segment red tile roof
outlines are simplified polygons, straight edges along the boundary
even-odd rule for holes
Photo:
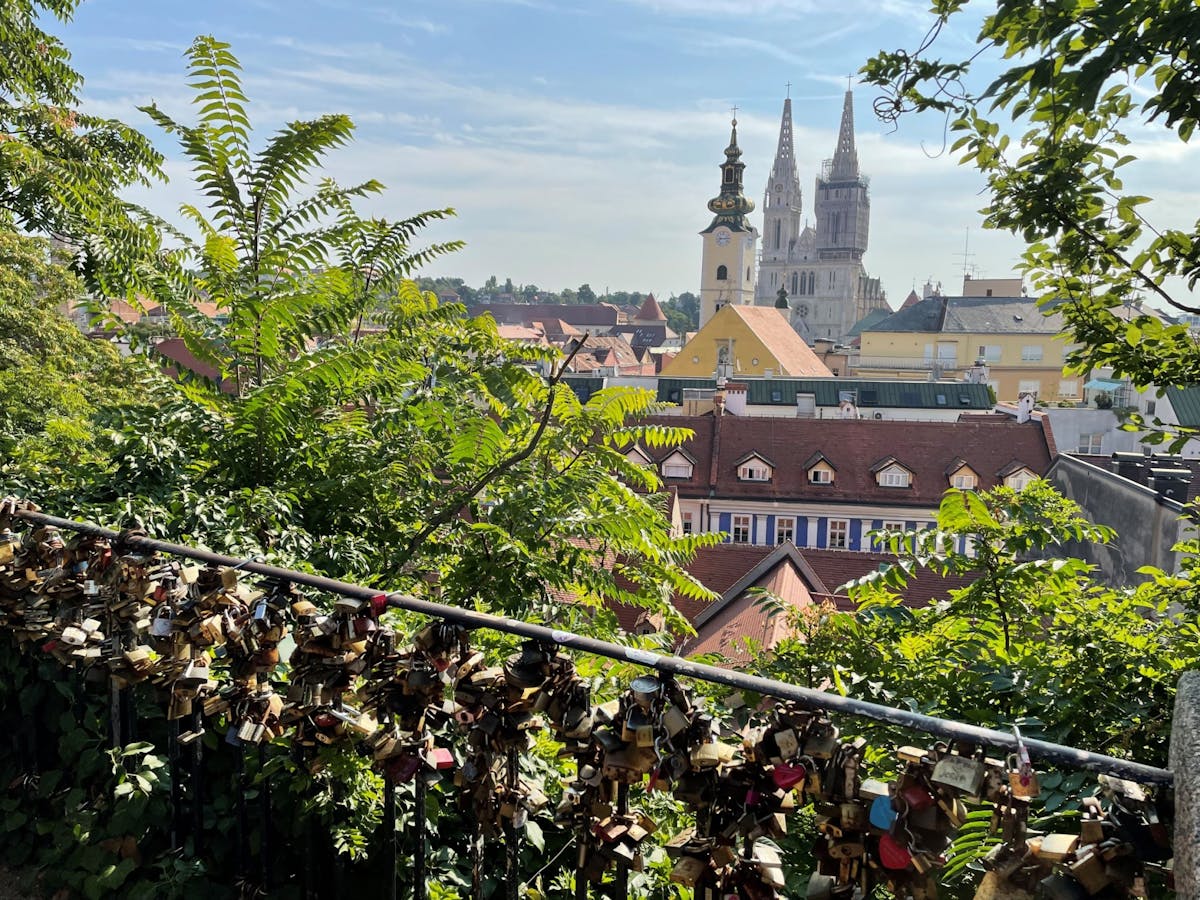
[[[641,322],[666,322],[666,317],[657,301],[652,294],[648,294],[640,309],[634,317],[634,321]]]
[[[766,500],[828,501],[936,508],[949,484],[946,470],[957,457],[963,459],[980,477],[979,487],[986,490],[1000,484],[1000,472],[1016,460],[1040,476],[1047,472],[1053,459],[1053,444],[1041,421],[1020,424],[1005,416],[977,417],[956,422],[931,422],[715,416],[659,416],[649,420],[656,424],[694,429],[694,437],[683,446],[699,461],[690,480],[671,479],[683,498],[709,497]],[[870,467],[889,455],[914,474],[910,488],[891,488],[878,485]],[[754,452],[777,463],[770,482],[738,481],[736,461]],[[837,471],[833,484],[810,484],[804,462],[820,452]],[[672,451],[657,451],[656,461],[660,461]]]

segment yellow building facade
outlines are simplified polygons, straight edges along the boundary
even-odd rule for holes
[[[720,308],[679,352],[677,356],[664,365],[660,376],[665,378],[688,377],[710,378],[759,377],[829,377],[833,374],[792,328],[784,314],[776,308],[730,304]]]
[[[1042,401],[1078,401],[1082,396],[1083,378],[1063,373],[1064,358],[1071,345],[1060,336],[1061,316],[1044,316],[1032,297],[947,297],[933,296],[899,312],[862,333],[858,357],[850,362],[854,376],[862,378],[910,378],[929,375],[940,380],[965,380],[973,375],[991,385],[999,401],[1015,401],[1022,393],[1033,393]]]

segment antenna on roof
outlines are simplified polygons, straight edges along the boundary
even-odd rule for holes
[[[964,250],[959,254],[955,254],[962,257],[964,282],[970,279],[974,273],[976,268],[970,261],[976,254],[969,252],[969,226],[965,227],[964,242]],[[963,292],[966,293],[965,287]]]

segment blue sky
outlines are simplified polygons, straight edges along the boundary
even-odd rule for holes
[[[428,274],[460,275],[475,285],[492,275],[555,290],[588,282],[596,289],[652,291],[661,296],[699,288],[700,232],[710,220],[704,203],[715,194],[731,108],[736,103],[748,194],[759,204],[773,158],[786,82],[790,82],[806,215],[811,212],[812,180],[821,161],[832,154],[846,77],[877,49],[915,48],[930,24],[925,3],[908,0],[416,0],[358,3],[341,0],[211,0],[206,4],[125,0],[85,0],[73,22],[56,27],[86,79],[85,108],[149,129],[137,106],[155,100],[172,114],[190,118],[183,51],[195,35],[207,32],[231,43],[243,65],[252,121],[263,134],[290,120],[330,112],[348,112],[358,125],[356,141],[330,158],[329,173],[344,183],[378,177],[389,189],[365,209],[392,218],[430,207],[455,206],[458,218],[428,231],[429,240],[464,239],[466,249],[437,263]],[[958,292],[968,228],[972,264],[979,276],[1008,276],[1021,249],[1015,238],[980,231],[977,210],[984,203],[980,178],[942,153],[943,121],[937,117],[904,119],[895,131],[872,116],[873,88],[855,88],[860,166],[872,179],[872,227],[866,267],[881,278],[894,306],[929,276]],[[1187,150],[1152,142],[1139,189],[1170,195],[1165,212],[1183,216],[1200,198],[1180,191],[1173,174]],[[171,159],[172,183],[135,197],[166,215],[191,196],[187,168]],[[939,45],[945,53],[969,52],[972,33],[943,33]]]

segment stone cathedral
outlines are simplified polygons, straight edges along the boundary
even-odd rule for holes
[[[810,343],[818,339],[846,340],[852,327],[873,309],[887,309],[886,297],[877,278],[869,277],[861,261],[868,244],[870,207],[869,180],[860,172],[855,143],[852,92],[847,89],[834,157],[825,161],[815,183],[812,226],[805,222],[795,155],[790,97],[784,103],[777,151],[764,196],[762,241],[755,295],[756,305],[788,304],[794,329]]]

